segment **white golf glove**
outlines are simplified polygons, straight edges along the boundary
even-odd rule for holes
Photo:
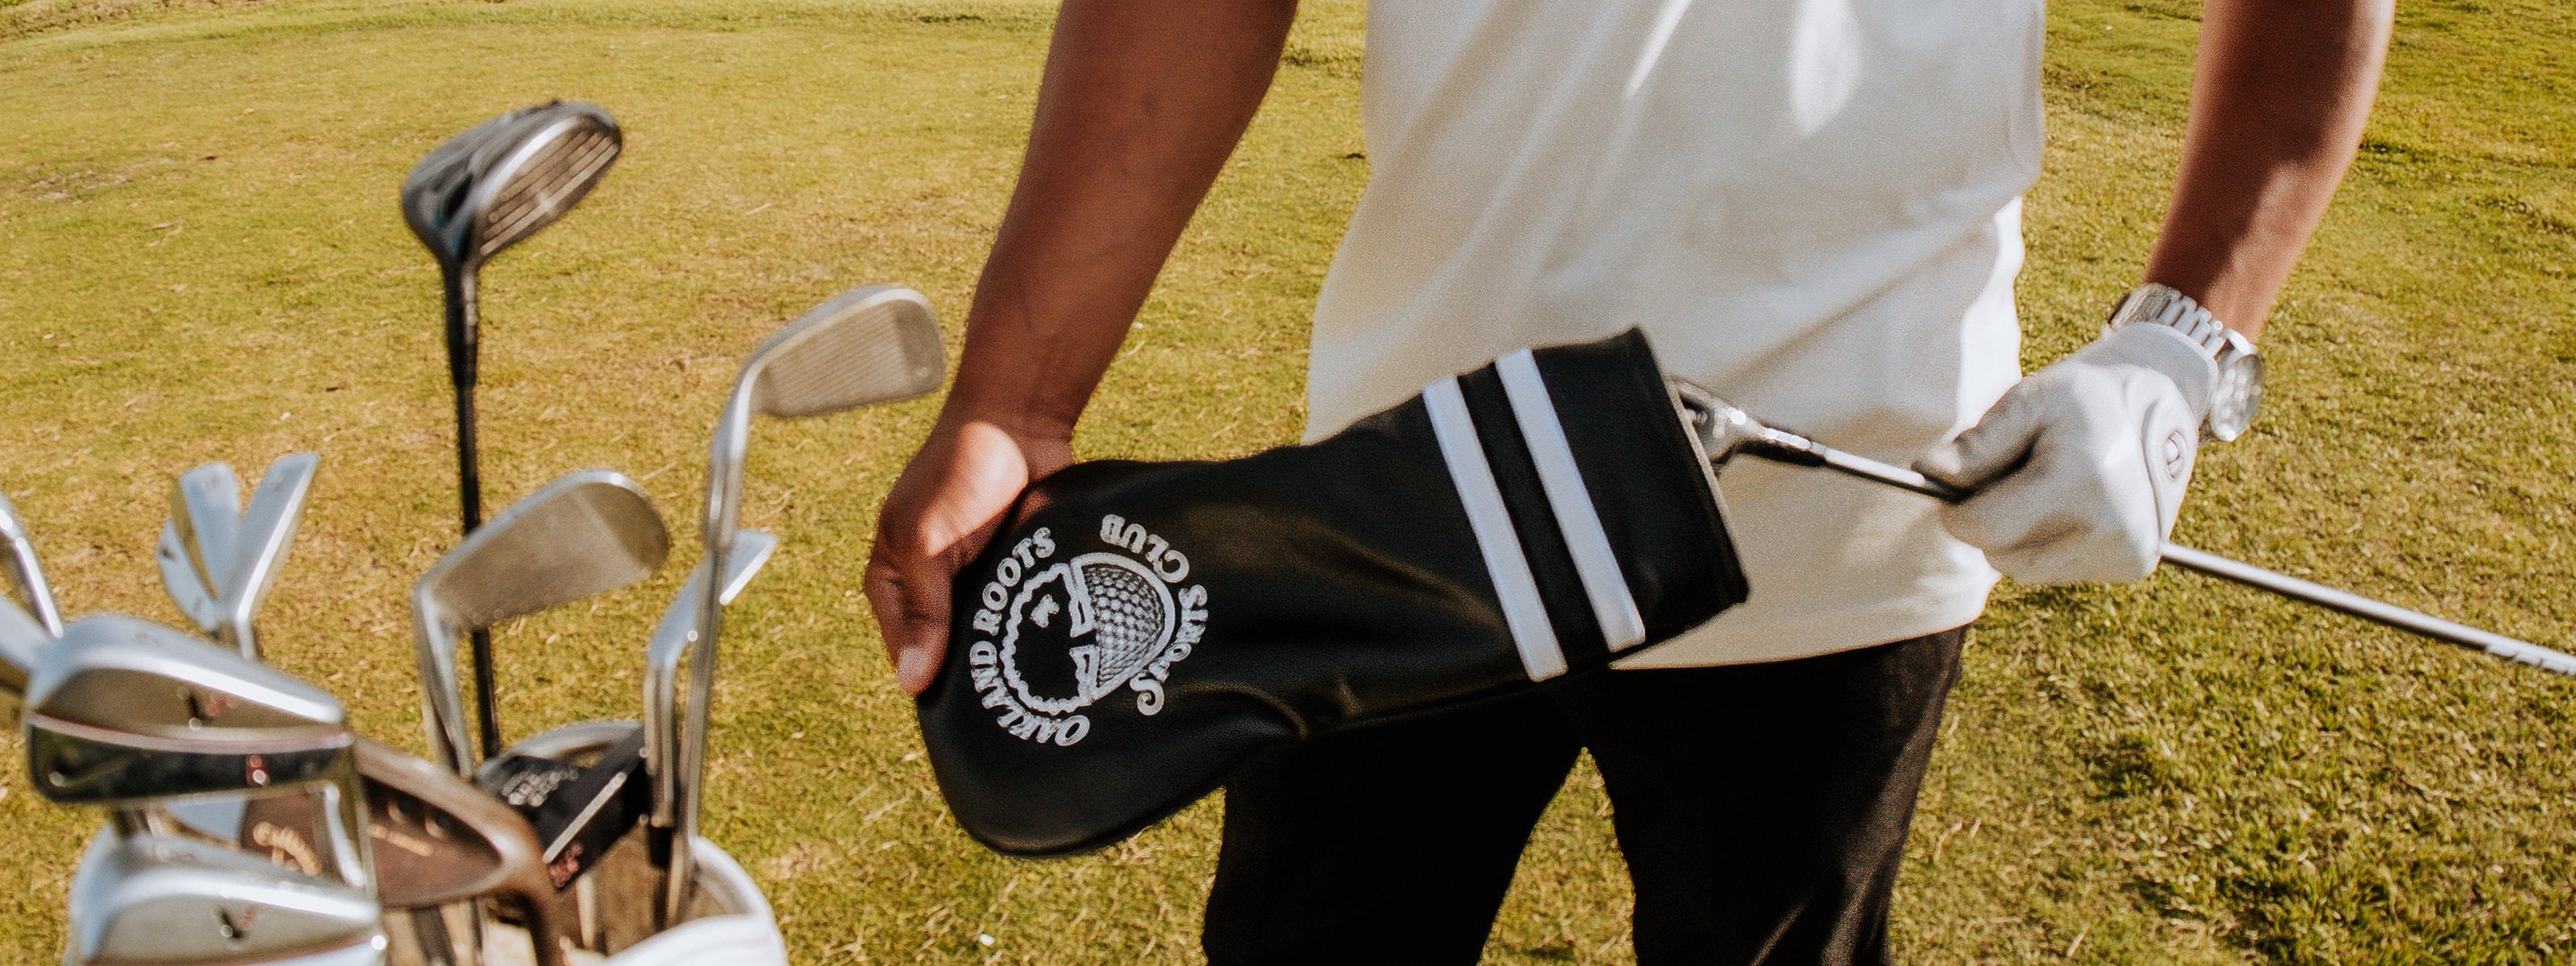
[[[1953,536],[1983,550],[1994,567],[2018,580],[2034,583],[2115,582],[2139,579],[2153,570],[2179,510],[2195,461],[2198,436],[2219,373],[2215,363],[2180,332],[2162,325],[2130,323],[2014,385],[1976,425],[1918,462],[1915,469],[1943,482],[1977,491],[1975,497],[1941,509],[1941,522]]]

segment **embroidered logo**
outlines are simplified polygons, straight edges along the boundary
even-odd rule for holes
[[[1104,549],[1056,559],[1059,547],[1050,528],[1038,528],[1020,541],[997,564],[978,596],[968,657],[971,681],[982,706],[995,711],[997,724],[1017,737],[1041,744],[1072,746],[1088,734],[1092,723],[1083,710],[1125,689],[1134,692],[1137,712],[1148,717],[1163,710],[1171,667],[1188,657],[1205,632],[1208,596],[1204,585],[1188,584],[1189,558],[1161,537],[1116,515],[1103,515],[1097,536]]]

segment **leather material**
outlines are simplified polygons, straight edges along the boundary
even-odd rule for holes
[[[1259,754],[1306,737],[1527,691],[1533,682],[1425,400],[1419,396],[1323,440],[1218,462],[1099,461],[1075,465],[1033,484],[982,557],[958,574],[951,644],[941,675],[916,703],[927,749],[944,795],[969,835],[1008,855],[1061,854],[1109,845],[1194,802]],[[1604,340],[1534,352],[1553,412],[1651,646],[1705,622],[1747,595],[1706,463],[1682,426],[1645,337],[1633,331]],[[1494,366],[1456,381],[1569,675],[1598,672],[1613,656]]]

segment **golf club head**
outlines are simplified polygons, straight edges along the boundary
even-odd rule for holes
[[[418,163],[402,186],[401,203],[407,222],[417,236],[450,270],[479,264],[557,220],[595,186],[620,154],[623,136],[610,114],[591,104],[554,102],[507,113],[468,130],[437,146]]]
[[[31,783],[48,799],[69,804],[142,805],[187,795],[228,794],[343,778],[354,738],[338,699],[289,675],[178,631],[121,615],[97,615],[77,621],[39,658],[27,690],[24,718]]]
[[[239,485],[235,472],[227,463],[213,462],[196,467],[182,474],[173,485],[170,523],[175,527],[177,540],[200,583],[208,589],[220,589],[231,579],[230,572],[234,565],[235,539],[241,520]]]
[[[935,315],[920,292],[892,285],[870,285],[840,294],[780,329],[749,354],[713,438],[703,537],[709,547],[729,551],[739,511],[749,419],[754,414],[788,419],[819,415],[918,396],[936,390],[944,376],[944,352]]]
[[[164,587],[173,602],[201,633],[214,638],[222,624],[222,611],[181,536],[176,516],[166,522],[155,548],[155,562],[162,576]]]
[[[226,578],[218,587],[217,601],[222,620],[217,638],[256,658],[259,652],[252,628],[253,618],[282,568],[318,465],[318,455],[307,451],[283,455],[267,470],[235,532],[231,561],[225,568]]]
[[[488,788],[500,783],[504,776],[497,766],[506,758],[542,758],[573,762],[586,763],[608,748],[628,738],[642,726],[637,721],[612,719],[577,722],[557,727],[511,744],[504,752],[479,767],[473,778],[475,785]]]
[[[648,646],[644,710],[648,744],[647,763],[654,780],[652,824],[661,829],[674,828],[677,816],[678,782],[682,737],[677,699],[678,669],[696,638],[699,612],[705,598],[706,565],[702,562],[673,600],[659,622]],[[739,533],[734,551],[726,558],[727,580],[717,596],[720,604],[729,604],[762,568],[777,548],[777,537],[765,531],[750,530]]]
[[[59,636],[64,631],[59,609],[46,580],[26,527],[5,495],[0,495],[0,569],[5,569],[28,612],[53,636]]]
[[[624,586],[649,576],[668,557],[668,532],[640,487],[623,475],[607,470],[585,470],[561,476],[501,513],[445,556],[416,584],[413,594],[418,650],[431,743],[436,756],[459,775],[471,773],[456,666],[457,640],[468,632]]]
[[[561,966],[566,933],[564,898],[552,887],[533,828],[517,811],[439,765],[363,738],[357,746],[357,759],[370,807],[370,834],[378,843],[375,853],[379,900],[390,909],[417,909],[481,897],[514,899],[526,915],[539,966]]]
[[[226,963],[371,964],[381,962],[387,947],[378,903],[360,890],[303,876],[250,855],[209,844],[155,836],[123,836],[105,831],[93,842],[74,875],[69,900],[70,937],[66,963],[129,966],[133,964]]]

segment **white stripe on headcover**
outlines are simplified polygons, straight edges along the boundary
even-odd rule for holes
[[[1642,619],[1573,455],[1532,352],[1525,348],[1498,359],[1497,370],[1517,422],[1596,619],[1609,649],[1614,652],[1640,644],[1646,639]]]
[[[1427,385],[1422,395],[1444,460],[1466,511],[1498,599],[1528,676],[1535,682],[1564,674],[1566,663],[1501,494],[1493,476],[1455,376]]]

